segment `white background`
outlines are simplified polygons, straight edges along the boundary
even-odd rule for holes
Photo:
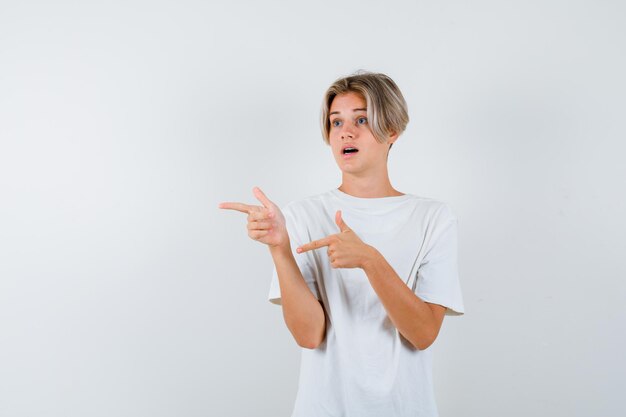
[[[466,309],[464,317],[447,317],[434,348],[436,393],[441,417],[621,416],[626,370],[624,357],[626,312],[625,222],[626,7],[621,1],[463,1],[361,2],[232,2],[227,5],[200,1],[0,2],[0,416],[36,416],[289,416],[297,388],[300,351],[283,322],[281,309],[267,301],[272,265],[267,247],[247,237],[245,214],[216,208],[222,200],[257,204],[251,188],[258,185],[278,205],[339,186],[341,176],[317,126],[323,91],[337,78],[359,69],[384,72],[396,80],[409,105],[410,123],[389,154],[390,179],[397,190],[447,201],[458,215],[460,275]]]

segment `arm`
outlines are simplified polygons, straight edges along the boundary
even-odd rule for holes
[[[253,191],[257,199],[262,202],[264,206],[255,206],[234,202],[225,202],[218,204],[219,208],[236,210],[248,214],[248,235],[253,239],[268,245],[276,267],[281,295],[283,315],[287,326],[298,344],[302,347],[314,349],[323,341],[325,334],[325,314],[322,303],[317,300],[307,285],[291,251],[291,246],[285,218],[280,208],[270,200],[264,194],[258,187],[254,187]]]
[[[311,349],[315,349],[324,340],[325,332],[325,314],[321,302],[317,300],[307,285],[291,251],[289,241],[286,246],[274,247],[270,246],[270,250],[277,272],[280,287],[283,316],[286,324],[299,346]]]
[[[417,349],[423,350],[429,347],[437,337],[446,311],[446,307],[436,304],[424,302],[404,283],[384,257],[375,248],[370,246],[368,255],[363,262],[362,266],[373,288],[379,297],[391,320],[401,334]]]

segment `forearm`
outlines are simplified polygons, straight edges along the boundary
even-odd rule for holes
[[[435,340],[438,331],[431,308],[408,287],[382,255],[374,248],[370,246],[370,253],[362,267],[375,291],[379,297],[392,322],[401,334],[418,349],[425,349]]]
[[[277,272],[281,295],[281,302],[284,320],[297,343],[303,347],[312,349],[317,347],[324,340],[325,326],[325,314],[321,304],[315,297],[307,285],[288,244],[285,248],[269,247]]]

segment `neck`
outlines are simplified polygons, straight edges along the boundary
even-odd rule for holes
[[[367,198],[377,198],[404,195],[402,193],[394,189],[390,182],[388,176],[382,179],[362,178],[356,178],[352,176],[343,175],[342,183],[338,188],[339,190],[354,197]]]

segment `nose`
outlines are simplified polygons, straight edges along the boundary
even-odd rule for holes
[[[341,138],[344,139],[350,138],[350,139],[354,138],[354,132],[352,126],[346,123],[343,127],[341,133]]]

